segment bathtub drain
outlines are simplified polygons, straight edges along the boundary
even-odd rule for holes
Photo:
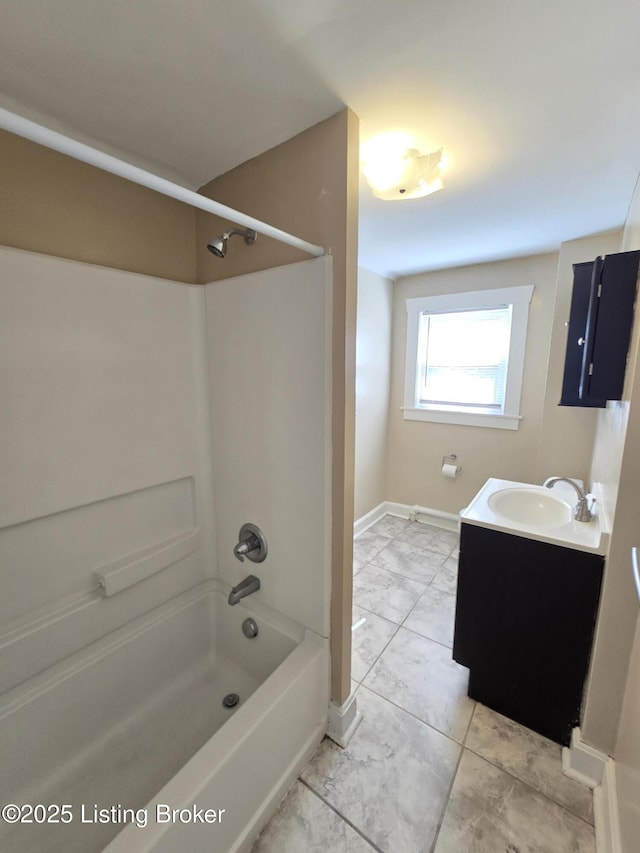
[[[250,639],[256,638],[259,632],[258,626],[256,622],[253,618],[249,617],[244,620],[242,624],[242,629],[244,636]]]
[[[223,698],[222,703],[225,708],[232,708],[239,704],[240,698],[238,694],[234,693],[230,693]]]

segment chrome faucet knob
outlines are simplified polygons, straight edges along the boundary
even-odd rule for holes
[[[248,544],[246,541],[237,543],[233,551],[234,554],[239,561],[244,562],[245,556],[250,549]]]
[[[239,531],[238,542],[234,547],[233,552],[237,559],[243,562],[245,557],[254,562],[261,562],[267,557],[267,543],[263,533],[256,525],[249,523],[245,523]]]

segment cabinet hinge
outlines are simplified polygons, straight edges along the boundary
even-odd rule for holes
[[[597,298],[599,298],[601,297],[602,289],[602,284],[600,284],[598,285]]]
[[[593,372],[593,363],[591,363],[589,367],[589,376],[592,376]]]

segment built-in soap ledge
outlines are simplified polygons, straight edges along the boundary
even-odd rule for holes
[[[182,559],[198,549],[198,532],[193,532],[187,535],[180,535],[128,555],[101,567],[95,574],[98,585],[103,596],[109,597],[142,581]]]
[[[125,574],[113,578],[111,589],[127,589],[127,593],[105,597],[99,593],[96,585],[93,592],[70,596],[32,612],[28,616],[6,626],[0,633],[0,695],[145,613],[200,583],[204,578],[198,530],[187,533],[159,543],[143,552],[136,552],[138,559],[123,558],[108,565],[115,571],[133,565],[138,567],[127,578]],[[140,570],[145,571],[156,565],[154,573],[145,574],[146,582],[142,584]],[[161,562],[168,570],[162,578],[158,577]],[[146,562],[146,558],[157,556],[156,561]],[[134,584],[132,576],[139,578]]]

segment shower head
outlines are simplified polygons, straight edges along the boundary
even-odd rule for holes
[[[233,229],[224,233],[220,236],[215,238],[207,244],[207,249],[218,258],[224,258],[226,254],[230,237],[234,235],[244,235],[245,243],[249,245],[253,244],[257,238],[257,234],[255,230],[249,229]]]
[[[215,238],[210,242],[207,245],[208,250],[217,257],[224,258],[227,250],[228,240],[228,235],[225,234],[220,237]]]

